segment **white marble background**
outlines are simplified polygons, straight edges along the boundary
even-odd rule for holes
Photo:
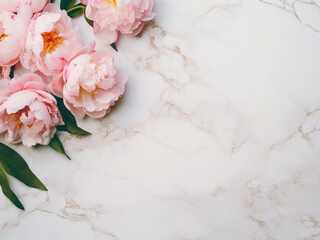
[[[31,168],[49,189],[48,193],[28,188],[10,177],[10,183],[26,208],[26,212],[19,210],[0,194],[0,240],[231,240],[268,239],[294,240],[298,239],[313,240],[320,239],[320,0],[155,0],[156,17],[138,38],[122,37],[118,45],[119,51],[116,55],[116,63],[119,69],[129,76],[126,93],[121,101],[106,118],[99,120],[86,119],[79,124],[84,128],[93,132],[93,136],[83,138],[62,134],[64,146],[73,160],[69,160],[47,148],[37,150],[16,146],[17,151],[24,156]],[[93,38],[90,29],[82,20],[76,20],[86,42]]]

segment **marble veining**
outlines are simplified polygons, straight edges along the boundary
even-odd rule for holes
[[[45,147],[34,149],[21,146],[11,146],[23,155],[32,169],[49,190],[47,193],[28,188],[10,177],[10,183],[26,208],[23,212],[15,208],[4,196],[0,195],[0,239],[7,240],[65,239],[106,240],[212,240],[216,239],[295,240],[320,240],[320,67],[320,0],[301,0],[154,0],[155,19],[147,24],[143,32],[137,37],[122,37],[118,43],[119,51],[116,55],[116,66],[129,77],[126,94],[108,116],[100,120],[86,119],[79,122],[80,126],[92,132],[92,136],[83,138],[62,133],[61,137],[72,162]],[[95,39],[82,18],[74,20],[87,43]],[[100,42],[97,47],[106,47]]]

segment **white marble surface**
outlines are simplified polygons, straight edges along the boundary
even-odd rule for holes
[[[320,239],[320,9],[320,0],[155,0],[156,17],[138,38],[122,37],[118,45],[120,51],[116,55],[117,67],[129,76],[126,93],[122,100],[107,117],[101,120],[86,119],[78,124],[92,132],[93,136],[82,138],[62,134],[64,144],[72,162],[46,148],[35,150],[19,146],[15,147],[25,158],[32,169],[49,189],[48,193],[28,188],[10,177],[10,183],[27,210],[21,212],[0,194],[0,240],[176,240],[246,240],[251,239],[312,240]],[[87,43],[92,37],[88,27],[80,20],[76,20]]]

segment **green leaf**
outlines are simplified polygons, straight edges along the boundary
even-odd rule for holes
[[[114,50],[118,52],[118,50],[115,44],[116,43],[114,43],[110,44],[110,45]]]
[[[1,143],[0,144],[0,165],[6,173],[14,177],[22,182],[28,186],[34,188],[47,191],[47,189],[43,184],[34,174],[30,169],[25,161],[17,152],[5,145]]]
[[[63,99],[56,97],[58,107],[60,111],[62,117],[65,124],[64,126],[59,126],[58,130],[62,130],[63,131],[65,130],[72,134],[77,135],[86,136],[84,135],[88,135],[92,134],[78,127],[76,121],[75,117],[72,114],[65,106],[63,102]]]
[[[60,125],[56,127],[58,131],[63,131],[68,132],[68,131],[65,125]]]
[[[85,9],[86,6],[81,3],[78,4],[67,10],[67,14],[72,18],[82,15],[84,13]]]
[[[88,19],[86,15],[86,11],[85,10],[86,10],[86,6],[85,5],[84,11],[84,17],[87,23],[92,27],[93,27],[94,22],[92,20]]]
[[[63,10],[69,10],[76,2],[76,0],[61,0],[60,5],[60,9]]]
[[[54,150],[65,155],[70,161],[72,159],[67,155],[61,142],[56,133],[53,138],[52,138],[50,143],[49,144],[50,147]]]
[[[84,12],[84,17],[88,24],[92,27],[93,27],[93,21],[87,18],[85,11]]]
[[[24,208],[23,206],[15,194],[10,188],[7,178],[2,168],[0,166],[0,186],[1,184],[2,191],[7,198],[18,208],[22,210],[24,210]]]
[[[55,0],[50,0],[51,3],[54,3]]]
[[[83,9],[81,8],[72,8],[74,9],[70,9],[70,12],[68,9],[67,15],[68,13],[69,17],[74,18],[79,16],[83,14]]]
[[[15,65],[14,65],[12,66],[11,67],[9,78],[10,76],[11,80],[14,76]]]

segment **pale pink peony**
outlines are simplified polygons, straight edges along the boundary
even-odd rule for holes
[[[46,86],[43,82],[40,76],[29,72],[19,79],[6,80],[0,81],[0,89],[8,89],[5,91],[0,91],[0,132],[6,132],[6,139],[8,142],[15,143],[21,142],[25,145],[29,146],[33,146],[37,144],[47,145],[50,141],[56,131],[56,126],[63,124],[61,116],[55,99],[52,95],[45,91]]]
[[[29,27],[26,41],[25,50],[21,56],[20,60],[23,67],[33,72],[39,71],[46,75],[55,78],[61,78],[62,76],[63,69],[70,57],[72,52],[76,49],[81,47],[81,41],[78,30],[72,25],[70,16],[69,18],[66,12],[62,11],[52,4],[48,4],[41,13],[36,13],[32,20]]]
[[[67,108],[73,113],[75,117],[80,119],[87,115],[94,118],[100,118],[110,111],[111,106],[123,95],[125,88],[126,77],[119,73],[114,67],[114,60],[113,55],[104,49],[96,52],[91,49],[89,52],[80,54],[68,63],[65,67],[63,76],[64,80],[63,93],[64,102]]]
[[[8,10],[9,11],[14,12],[18,12],[19,8],[22,6],[30,6],[33,12],[33,13],[40,12],[49,1],[47,0],[1,0],[0,3],[0,9]]]
[[[22,62],[19,62],[15,65],[14,70],[14,78],[20,78],[24,76],[26,74],[30,73],[34,73],[40,76],[45,84],[47,85],[47,90],[48,92],[52,92],[50,86],[52,81],[52,77],[44,75],[40,71],[32,72],[28,69],[24,68],[21,63]]]
[[[17,14],[4,10],[0,10],[0,66],[11,66],[17,63],[21,54],[24,49],[25,41],[28,28],[32,14],[30,7],[25,7],[20,9],[19,13]]]
[[[116,41],[118,37],[118,31],[122,34],[135,36],[142,30],[145,22],[151,20],[154,16],[154,12],[152,14],[153,0],[82,0],[83,4],[87,5],[86,14],[88,18],[94,21],[94,34],[99,38],[110,44]]]

